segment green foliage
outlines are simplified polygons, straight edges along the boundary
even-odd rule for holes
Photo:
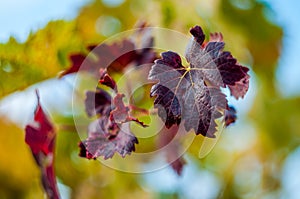
[[[0,44],[0,80],[1,78],[0,87],[0,97],[4,96],[17,90],[23,89],[33,84],[46,79],[57,76],[58,72],[60,71],[69,64],[67,60],[67,55],[74,51],[80,51],[83,45],[82,40],[76,31],[74,22],[57,21],[53,22],[49,22],[47,26],[43,29],[31,34],[25,43],[18,43],[13,37],[5,44]]]

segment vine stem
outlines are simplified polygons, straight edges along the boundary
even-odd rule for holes
[[[132,104],[129,104],[129,107],[131,110],[139,112],[138,116],[141,116],[154,115],[158,113],[158,110],[156,109],[152,109],[148,110],[143,108],[138,107]]]

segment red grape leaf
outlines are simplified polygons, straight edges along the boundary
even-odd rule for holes
[[[32,152],[34,158],[41,171],[41,178],[44,190],[45,190],[49,198],[58,199],[59,195],[58,190],[56,185],[56,181],[54,169],[54,162],[55,142],[56,134],[53,126],[46,115],[41,106],[39,98],[38,91],[36,91],[38,101],[34,117],[34,123],[26,125],[25,130],[25,141],[29,146]]]
[[[40,102],[38,92],[36,92],[37,97],[38,101],[34,117],[34,123],[30,124],[25,127],[26,134],[25,137],[25,141],[30,147],[33,153],[34,154],[38,154],[36,153],[42,152],[46,155],[53,152],[54,148],[53,144],[53,140],[55,140],[55,136],[56,134],[52,125],[47,117],[44,112],[40,104]]]
[[[117,152],[123,157],[128,154],[131,154],[132,151],[135,151],[135,146],[138,142],[137,138],[131,133],[129,127],[129,123],[119,125],[111,121],[106,117],[102,117],[90,124],[89,129],[89,134],[87,139],[80,143],[80,156],[89,159],[95,159],[100,156],[104,156],[104,159],[112,158],[115,153]]]
[[[166,127],[170,128],[174,124],[178,124],[183,120],[186,131],[194,129],[196,134],[201,134],[207,137],[215,138],[216,124],[215,120],[223,115],[227,105],[226,95],[221,92],[220,87],[233,86],[238,82],[247,77],[248,68],[239,65],[229,52],[223,51],[224,45],[221,34],[215,34],[210,42],[203,44],[205,37],[201,28],[197,26],[189,30],[194,37],[186,50],[186,58],[190,65],[187,67],[182,66],[180,55],[170,51],[162,53],[162,58],[155,61],[149,74],[149,80],[159,81],[152,88],[150,95],[156,97],[154,104],[158,109],[158,113],[161,118],[165,120]],[[248,87],[247,83],[240,86],[243,87]]]
[[[187,68],[177,65],[173,68],[172,62],[169,59],[170,57],[175,58],[179,57],[175,52],[166,52],[162,54],[162,59],[156,61],[150,72],[149,77],[152,80],[159,80],[159,83],[153,86],[151,92],[151,96],[157,95],[157,97],[154,103],[158,109],[158,113],[162,116],[160,113],[166,112],[167,116],[165,122],[166,126],[169,127],[180,122],[180,120],[184,120],[185,129],[188,131],[194,129],[196,134],[201,134],[208,137],[214,137],[215,129],[216,125],[214,119],[221,117],[220,110],[225,109],[227,101],[224,94],[216,87],[206,85],[203,79],[201,72],[198,68]]]
[[[87,145],[86,141],[82,141],[84,142],[79,142],[78,147],[79,145],[80,150],[79,155],[78,153],[79,157],[87,158],[88,159],[92,159],[96,160],[96,158],[93,158],[93,154],[89,153],[86,148],[86,143]]]

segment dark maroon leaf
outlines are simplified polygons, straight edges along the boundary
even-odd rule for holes
[[[150,91],[151,96],[157,96],[154,101],[154,107],[159,109],[158,110],[158,115],[163,119],[161,120],[165,121],[165,125],[168,129],[169,128],[174,124],[175,124],[179,125],[181,121],[181,106],[177,98],[172,91],[168,88],[159,84],[157,84],[152,87],[151,92]]]
[[[106,69],[101,69],[99,70],[100,76],[100,78],[99,83],[103,85],[105,85],[109,87],[114,90],[116,91],[114,92],[118,92],[117,85],[115,81],[113,80],[111,76],[109,76]]]
[[[90,117],[96,115],[106,115],[106,116],[110,114],[112,103],[112,99],[110,94],[104,90],[98,87],[97,89],[96,87],[96,91],[86,91],[85,108],[88,116]],[[100,69],[99,72],[100,73],[100,77],[99,84],[101,84],[109,87],[115,91],[116,93],[117,91],[117,86],[114,80],[107,73],[106,69]]]
[[[95,115],[109,115],[111,110],[112,110],[111,105],[112,107],[112,99],[109,93],[104,90],[100,88],[96,88],[96,91],[86,91],[85,108],[86,112],[89,117],[91,117]],[[114,90],[116,93],[117,91],[117,86],[114,80],[108,75],[106,70],[104,69],[99,69],[100,77],[99,83],[103,85],[107,86]]]
[[[137,138],[131,133],[129,127],[129,123],[123,124],[119,126],[105,117],[101,117],[101,118],[90,124],[89,131],[89,135],[87,139],[80,144],[80,156],[90,159],[95,159],[100,156],[104,156],[104,159],[112,158],[115,153],[117,152],[123,157],[128,154],[131,154],[132,151],[135,151],[135,146],[138,142]]]
[[[195,86],[194,89],[190,89],[186,92],[188,97],[185,100],[184,110],[182,116],[185,121],[184,125],[186,130],[188,131],[195,128],[196,134],[201,134],[207,137],[214,138],[217,126],[215,120],[222,116],[222,112],[226,107],[227,102],[226,97],[223,93],[221,93],[220,89],[213,87],[207,87],[203,82]]]
[[[109,114],[111,110],[111,96],[105,91],[101,89],[96,89],[96,91],[88,91],[86,92],[85,107],[86,112],[89,117],[91,117],[95,115],[109,115]]]
[[[80,142],[78,145],[80,149],[79,156],[85,158],[89,159],[93,159],[96,160],[96,158],[93,158],[93,154],[89,153],[86,148],[86,146],[84,142]]]
[[[226,127],[235,122],[237,118],[236,114],[236,110],[233,106],[229,106],[227,111],[226,109],[225,112],[225,125]]]
[[[196,26],[193,28],[191,28],[190,32],[194,37],[196,41],[199,45],[202,45],[205,39],[205,36],[201,27],[200,26]]]
[[[166,115],[172,117],[167,117],[165,123],[167,127],[169,127],[174,124],[178,124],[180,120],[184,120],[184,124],[187,131],[194,129],[196,134],[201,134],[210,137],[214,137],[215,127],[216,125],[214,120],[220,117],[222,114],[217,114],[226,107],[227,102],[224,94],[216,87],[206,85],[202,76],[201,70],[190,68],[186,68],[182,66],[178,68],[181,64],[176,64],[174,68],[170,63],[169,57],[175,57],[173,52],[166,52],[162,54],[162,59],[156,61],[149,74],[149,78],[153,80],[159,80],[159,83],[153,86],[152,89],[151,96],[157,95],[157,98],[154,103],[162,106],[158,107],[158,112],[166,112]]]
[[[38,92],[36,92],[38,101],[34,117],[34,123],[28,124],[25,128],[25,141],[29,146],[32,152],[34,158],[41,171],[41,179],[43,187],[49,198],[54,199],[58,199],[59,195],[58,190],[56,185],[56,181],[54,169],[55,143],[56,134],[52,125],[47,116],[41,107]]]
[[[179,124],[182,120],[187,131],[194,129],[196,134],[201,134],[207,137],[215,138],[216,124],[215,120],[222,116],[227,106],[226,96],[221,92],[220,87],[224,87],[228,86],[231,89],[238,87],[242,90],[248,87],[248,82],[238,83],[245,78],[248,80],[247,76],[248,68],[239,65],[229,52],[223,51],[224,45],[222,41],[222,36],[219,32],[212,35],[212,40],[205,44],[203,43],[205,38],[202,30],[198,25],[190,30],[194,38],[186,49],[186,59],[191,64],[187,67],[182,66],[181,60],[179,55],[173,52],[168,52],[162,53],[162,59],[156,60],[150,72],[149,79],[159,82],[152,87],[151,96],[157,96],[154,102],[158,110],[159,116],[165,121],[166,127],[170,128],[174,124]]]
[[[163,86],[162,84],[155,84],[151,89],[150,95],[153,96],[157,96],[154,102],[155,106],[155,108],[158,108],[158,114],[165,122],[166,127],[170,128],[173,124],[180,124],[181,120],[181,106],[177,98],[174,94],[167,86]],[[176,76],[181,76],[184,72],[184,68],[181,63],[181,59],[179,55],[170,51],[166,53],[162,53],[163,59],[156,60],[156,64],[170,66],[174,67],[175,71],[172,71],[175,73],[170,73],[167,75],[174,75],[172,76],[166,76],[166,78],[159,81],[165,82],[169,81],[169,77],[170,79],[175,78],[179,78]],[[161,68],[157,68],[157,70],[162,70],[161,74],[168,73],[168,67],[167,69],[166,67],[167,71],[162,71],[165,69]]]

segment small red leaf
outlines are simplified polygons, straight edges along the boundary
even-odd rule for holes
[[[25,137],[25,141],[30,147],[33,153],[34,154],[38,154],[36,153],[42,152],[46,155],[53,152],[54,147],[53,145],[53,141],[56,135],[53,127],[49,120],[45,114],[40,104],[40,102],[38,92],[36,92],[37,98],[38,99],[37,106],[35,112],[34,119],[34,123],[30,124],[25,127],[26,134]]]
[[[25,128],[25,141],[31,149],[34,158],[41,171],[41,179],[44,189],[47,194],[49,198],[58,199],[59,195],[58,190],[56,184],[56,178],[54,170],[54,162],[55,142],[56,134],[53,127],[44,111],[43,110],[40,103],[38,92],[36,92],[38,101],[34,117],[34,123],[28,124]]]
[[[225,96],[217,86],[207,86],[202,75],[201,68],[196,68],[196,66],[189,68],[183,67],[177,54],[173,52],[164,52],[161,59],[155,61],[155,65],[153,65],[149,75],[149,79],[154,80],[158,80],[160,81],[151,88],[151,96],[157,96],[154,102],[158,110],[159,116],[163,119],[165,119],[165,124],[168,128],[175,124],[179,124],[183,119],[185,128],[188,131],[194,129],[196,134],[201,134],[208,137],[215,137],[216,126],[215,119],[216,119],[222,116],[220,112],[224,111],[226,107],[227,101]]]

